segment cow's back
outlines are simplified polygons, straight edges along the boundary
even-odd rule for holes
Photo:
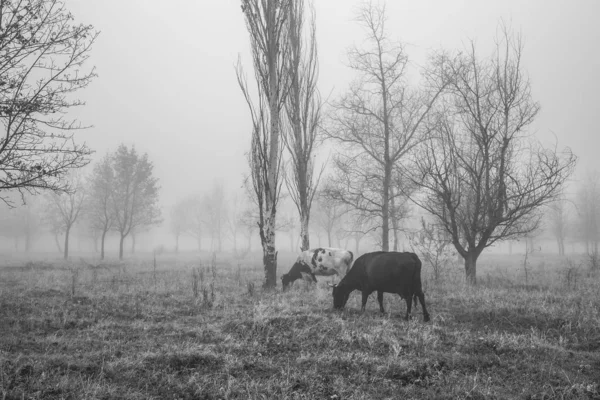
[[[373,290],[378,290],[388,292],[398,293],[402,295],[408,295],[412,294],[414,290],[420,290],[420,271],[421,263],[417,256],[413,253],[386,252],[371,258],[365,266],[365,272],[366,284]]]

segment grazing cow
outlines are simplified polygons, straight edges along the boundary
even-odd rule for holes
[[[379,251],[365,254],[356,259],[352,268],[344,278],[337,285],[333,285],[333,304],[335,309],[343,309],[352,291],[359,289],[362,293],[362,311],[364,311],[368,297],[373,291],[377,291],[377,297],[380,307],[380,311],[384,313],[383,302],[383,293],[396,293],[406,300],[407,307],[406,320],[410,317],[413,296],[416,304],[418,298],[422,306],[425,322],[429,321],[429,315],[426,308],[421,280],[421,261],[415,253],[387,252]]]
[[[288,273],[281,277],[283,289],[285,290],[288,286],[296,280],[302,278],[308,281],[317,282],[315,275],[329,276],[339,274],[339,271],[342,267],[346,273],[352,264],[353,257],[353,253],[344,249],[334,248],[317,248],[301,252],[296,261]]]

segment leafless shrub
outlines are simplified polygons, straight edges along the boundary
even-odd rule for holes
[[[248,283],[247,281],[247,292],[250,297],[254,297],[255,293],[255,287],[254,283],[249,281]]]
[[[211,282],[208,288],[203,286],[203,291],[202,289],[203,296],[203,300],[202,302],[204,307],[211,308],[214,304],[215,297],[214,288],[214,282]]]
[[[198,298],[199,294],[199,290],[204,279],[204,275],[203,271],[201,267],[197,268],[192,268],[191,275],[192,273],[192,291],[194,298]]]
[[[238,263],[236,272],[235,273],[235,279],[238,284],[238,286],[241,286],[241,265],[242,264]]]
[[[599,270],[600,262],[599,252],[597,251],[591,251],[587,253],[587,258],[589,269],[592,271],[597,271]]]
[[[530,272],[528,258],[529,260],[529,255],[533,253],[535,249],[534,248],[534,247],[529,245],[529,241],[526,241],[526,247],[523,260],[523,268],[525,276],[525,286],[527,286],[528,285]]]
[[[156,253],[154,253],[153,262],[153,275],[154,291],[156,292],[157,283],[156,266]]]
[[[217,276],[217,267],[216,256],[216,252],[213,252],[210,266],[211,272],[213,277],[213,281],[216,280]]]
[[[451,261],[454,256],[454,253],[449,238],[442,230],[430,223],[427,223],[422,217],[421,222],[421,228],[419,231],[410,233],[408,235],[411,248],[427,263],[433,268],[433,275],[435,282],[439,282],[444,269]]]
[[[69,268],[71,275],[71,296],[74,297],[75,295],[77,282],[79,274],[79,269],[75,266],[71,266],[73,267]]]
[[[567,259],[566,264],[567,262],[567,267],[564,272],[564,284],[567,289],[572,289],[572,290],[576,289],[577,285],[580,275],[581,263],[575,264],[571,259]]]

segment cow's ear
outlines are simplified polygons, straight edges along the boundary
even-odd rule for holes
[[[337,287],[337,284],[331,284],[330,282],[326,283],[329,284],[327,285],[333,288]]]

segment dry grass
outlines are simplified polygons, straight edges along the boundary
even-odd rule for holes
[[[489,258],[482,263],[478,288],[464,287],[460,269],[446,273],[441,285],[426,281],[426,295],[433,321],[424,325],[419,309],[413,321],[403,322],[404,302],[386,294],[388,315],[380,316],[375,298],[370,299],[365,313],[359,313],[360,295],[355,291],[343,313],[334,312],[326,277],[315,288],[298,281],[288,293],[262,291],[262,269],[254,260],[237,262],[221,255],[214,266],[206,256],[206,264],[167,255],[157,258],[156,268],[151,259],[93,268],[82,263],[37,262],[0,268],[0,399],[40,398],[107,399],[209,399],[218,398],[337,399],[412,398],[577,399],[600,398],[600,277],[587,274],[585,265],[541,258],[531,260],[526,286],[518,257]],[[288,268],[285,257],[281,258],[280,273]]]

